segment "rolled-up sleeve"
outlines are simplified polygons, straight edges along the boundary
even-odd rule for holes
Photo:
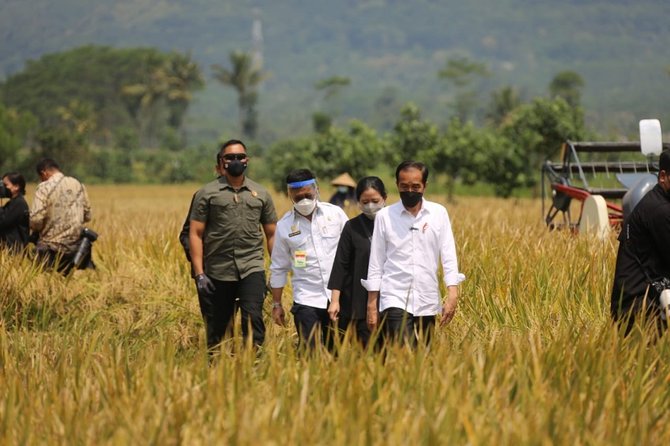
[[[291,253],[286,238],[286,234],[282,234],[279,227],[278,229],[275,244],[271,256],[270,275],[270,286],[273,288],[280,288],[286,285],[288,273],[291,267]]]
[[[453,286],[457,285],[465,279],[465,276],[458,271],[458,264],[456,252],[455,242],[448,214],[445,212],[440,233],[440,254],[444,275],[444,281],[447,286]]]

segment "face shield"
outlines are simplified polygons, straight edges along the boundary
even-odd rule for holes
[[[318,196],[318,189],[315,178],[307,180],[290,183],[287,184],[288,194],[293,204],[295,211],[304,216],[310,216],[316,207]]]

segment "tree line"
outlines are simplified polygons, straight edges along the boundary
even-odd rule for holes
[[[392,167],[404,158],[419,158],[445,175],[449,192],[458,184],[490,183],[499,196],[510,196],[515,189],[532,187],[537,180],[537,169],[543,159],[555,152],[565,139],[583,139],[586,134],[580,100],[583,82],[579,74],[569,71],[556,74],[545,96],[524,101],[516,88],[507,85],[493,92],[484,117],[475,114],[483,80],[491,75],[485,64],[462,57],[449,59],[436,76],[445,81],[451,94],[451,118],[440,124],[423,119],[420,109],[411,103],[398,105],[391,94],[377,105],[388,123],[382,133],[362,121],[353,121],[344,128],[334,124],[337,116],[336,97],[352,83],[346,76],[336,75],[317,82],[313,88],[323,96],[313,116],[313,134],[279,141],[265,148],[253,143],[259,127],[257,105],[261,83],[271,75],[255,64],[251,53],[232,51],[227,66],[212,65],[213,79],[238,92],[239,133],[273,167],[255,176],[271,181],[281,190],[284,172],[297,165],[310,167],[327,179],[347,170],[356,178],[383,164]],[[87,46],[29,61],[24,69],[0,84],[0,171],[12,166],[27,166],[39,157],[47,155],[72,161],[73,171],[86,180],[116,182],[136,181],[170,182],[200,180],[212,175],[213,147],[190,147],[182,127],[194,93],[205,85],[202,70],[189,54],[146,48],[118,49],[109,47]]]

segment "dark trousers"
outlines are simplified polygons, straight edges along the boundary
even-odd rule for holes
[[[35,254],[37,261],[43,264],[45,268],[54,270],[66,276],[75,267],[74,262],[75,253],[66,253],[54,250],[42,245],[36,247]]]
[[[380,313],[381,321],[382,335],[385,343],[394,342],[399,342],[415,348],[420,339],[427,346],[430,344],[435,324],[436,316],[414,316],[410,313],[398,308],[389,308]]]
[[[38,262],[42,263],[45,268],[54,270],[67,276],[73,269],[85,269],[90,268],[95,269],[95,265],[92,260],[92,253],[90,245],[88,251],[82,259],[78,267],[74,263],[76,252],[67,253],[51,249],[43,245],[38,245],[35,250],[35,256]]]
[[[348,330],[352,331],[352,333],[361,345],[366,348],[368,344],[370,339],[371,333],[367,325],[366,319],[351,319],[340,317],[337,322],[338,326],[338,331],[343,335]]]
[[[290,311],[294,316],[294,321],[299,338],[301,348],[310,350],[314,349],[318,338],[320,338],[322,344],[328,348],[332,348],[332,341],[330,319],[327,310],[294,303]]]
[[[205,324],[208,350],[213,351],[220,343],[224,336],[231,336],[233,331],[235,311],[240,308],[242,317],[242,330],[243,338],[247,341],[251,335],[254,346],[260,346],[264,343],[265,329],[262,312],[265,295],[265,272],[257,272],[237,281],[220,281],[212,279],[216,289],[214,293],[205,295],[199,293],[198,295],[201,311]]]
[[[668,324],[662,317],[660,308],[648,299],[638,298],[633,300],[631,304],[626,308],[616,309],[612,309],[612,318],[617,324],[620,330],[624,329],[624,336],[628,336],[635,326],[636,320],[649,327],[653,327],[655,333],[659,338],[667,330]]]

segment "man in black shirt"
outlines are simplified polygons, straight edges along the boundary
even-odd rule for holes
[[[670,151],[665,151],[660,154],[659,164],[658,183],[640,201],[624,222],[619,238],[620,243],[617,256],[615,275],[611,299],[611,317],[626,329],[624,333],[628,334],[632,328],[636,317],[640,317],[642,312],[661,329],[667,325],[665,321],[658,301],[659,293],[650,283],[665,278],[670,279]]]

